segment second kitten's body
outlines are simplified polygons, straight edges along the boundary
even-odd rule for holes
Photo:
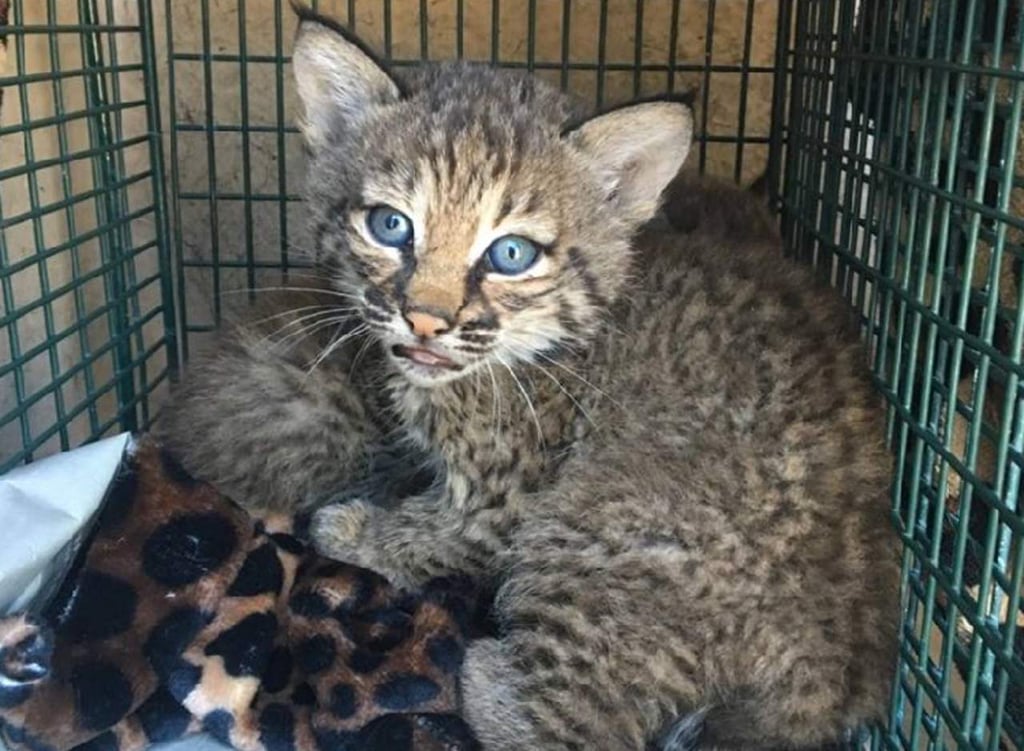
[[[743,231],[750,198],[735,191],[690,194],[690,233],[652,226],[628,243],[673,172],[655,167],[671,140],[629,151],[617,121],[575,134],[565,130],[557,94],[518,76],[455,68],[424,81],[424,94],[393,84],[328,24],[313,19],[297,50],[297,64],[329,69],[328,84],[300,86],[312,116],[305,133],[319,150],[310,197],[328,286],[315,305],[355,306],[348,333],[281,342],[281,329],[303,312],[249,326],[196,366],[158,432],[188,468],[247,503],[314,507],[364,487],[382,450],[433,470],[436,482],[390,509],[362,499],[326,507],[314,516],[313,539],[326,554],[372,568],[407,586],[456,571],[500,581],[495,609],[501,638],[471,644],[463,670],[464,711],[487,749],[642,749],[688,713],[706,713],[701,743],[708,748],[813,748],[882,715],[895,656],[898,571],[887,511],[888,469],[881,419],[859,344],[843,304],[782,256],[760,218]],[[519,210],[537,227],[558,226],[543,259],[547,273],[513,284],[461,261],[484,227],[515,221]],[[404,213],[439,246],[410,248],[388,265],[365,231],[360,207],[402,200],[402,190],[413,191]],[[381,107],[372,150],[317,129],[318,98],[334,84],[341,118],[358,81]],[[574,160],[599,156],[615,161],[618,182],[603,199]],[[405,123],[422,104],[445,124],[390,140],[383,122]],[[460,83],[487,97],[482,129],[474,130],[475,105],[444,114]],[[643,139],[651,117],[675,128],[669,105],[651,105],[645,117],[628,123]],[[417,364],[445,352],[458,377]],[[401,315],[426,350],[407,347]],[[486,130],[490,112],[506,117],[507,130]],[[426,166],[403,172],[402,148]],[[546,178],[514,187],[530,170]],[[538,118],[537,142],[523,111]],[[353,160],[342,178],[333,163]],[[490,193],[506,189],[507,205]]]
[[[895,654],[897,561],[886,509],[888,470],[875,394],[863,376],[862,350],[848,340],[846,314],[802,272],[778,263],[775,243],[756,237],[725,248],[704,226],[688,239],[649,232],[640,242],[644,265],[638,286],[613,321],[616,331],[599,343],[583,374],[608,397],[588,399],[587,409],[596,426],[559,470],[556,483],[531,500],[505,560],[513,572],[498,601],[508,631],[501,642],[469,652],[467,697],[503,679],[512,665],[529,695],[562,698],[530,707],[554,733],[536,747],[632,748],[678,711],[706,708],[704,748],[806,748],[821,744],[877,713],[884,704]],[[568,667],[561,653],[567,641],[575,645]],[[489,704],[476,711],[501,715],[501,708]]]

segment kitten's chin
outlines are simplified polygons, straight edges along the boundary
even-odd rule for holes
[[[395,366],[412,385],[422,388],[431,388],[443,385],[461,378],[465,372],[461,370],[457,371],[447,370],[435,367],[404,363],[398,362]]]

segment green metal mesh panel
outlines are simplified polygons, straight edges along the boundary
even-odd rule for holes
[[[0,469],[119,430],[143,427],[150,417],[150,396],[173,366],[167,248],[161,205],[162,181],[155,102],[146,98],[156,79],[146,15],[123,13],[125,4],[94,0],[13,0],[5,33],[9,74],[0,75],[3,98],[0,125],[0,290],[4,303],[0,329]]]
[[[1024,566],[1024,517],[1018,498],[1024,439],[1022,260],[1024,256],[1024,154],[1021,125],[1024,66],[1020,5],[1002,1],[863,0],[858,15],[854,2],[803,1],[794,5],[791,95],[782,209],[787,247],[842,290],[860,312],[871,350],[876,381],[889,406],[888,436],[897,458],[892,520],[903,540],[905,608],[898,679],[887,730],[876,733],[875,745],[890,748],[1021,748],[1024,744],[1024,622],[1021,595]]]

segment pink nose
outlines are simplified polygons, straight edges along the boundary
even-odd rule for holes
[[[448,322],[442,318],[423,311],[409,311],[404,314],[405,319],[415,335],[423,338],[433,338],[443,333],[449,329]]]

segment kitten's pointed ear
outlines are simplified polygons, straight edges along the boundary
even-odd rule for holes
[[[299,18],[292,61],[297,90],[304,109],[299,125],[308,145],[314,152],[328,140],[332,129],[342,128],[359,120],[375,107],[399,100],[401,88],[365,45],[335,22],[294,1],[292,5]]]
[[[645,222],[656,214],[662,192],[679,171],[690,149],[693,131],[692,111],[684,102],[654,101],[626,106],[595,117],[568,131],[566,137],[572,139],[601,180],[609,200],[622,212],[636,222]]]

